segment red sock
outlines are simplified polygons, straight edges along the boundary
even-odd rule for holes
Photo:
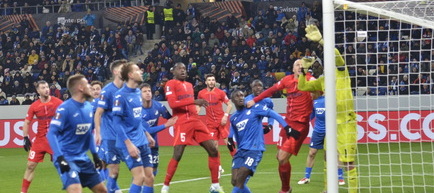
[[[26,193],[27,193],[28,189],[30,185],[31,181],[29,181],[25,179],[23,179],[22,183],[22,187],[21,192]]]
[[[280,165],[279,166],[279,173],[282,185],[282,191],[285,192],[289,191],[290,187],[291,168],[291,165],[288,161],[288,163]]]
[[[179,162],[175,160],[172,157],[170,161],[171,162],[169,162],[166,175],[164,183],[164,185],[169,186],[170,183],[175,173]]]
[[[211,173],[211,177],[212,183],[219,183],[218,175],[219,171],[220,161],[219,157],[208,157],[208,165]]]

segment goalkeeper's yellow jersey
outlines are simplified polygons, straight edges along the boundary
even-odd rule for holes
[[[336,94],[337,110],[337,124],[346,123],[344,122],[352,121],[356,119],[356,115],[354,111],[354,102],[351,87],[351,81],[349,75],[348,69],[345,67],[343,71],[336,69]],[[325,84],[323,76],[315,80],[311,80],[307,81],[302,74],[299,76],[298,89],[302,91],[325,91]],[[337,49],[335,49],[336,57],[336,66],[343,66],[344,62],[342,57]]]

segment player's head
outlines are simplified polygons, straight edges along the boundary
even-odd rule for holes
[[[41,97],[48,97],[50,94],[50,90],[49,86],[47,82],[43,80],[41,80],[37,82],[36,86],[36,90],[37,92],[40,96]]]
[[[91,83],[92,97],[95,98],[99,98],[100,96],[103,85],[104,84],[100,81],[92,81]]]
[[[245,96],[243,91],[238,89],[234,91],[231,94],[231,100],[234,104],[237,109],[239,109],[243,107],[244,107],[244,100]]]
[[[83,74],[76,74],[71,76],[70,76],[67,81],[67,87],[72,96],[72,97],[81,95],[87,100],[89,100],[92,96],[91,91],[91,87],[88,81]]]
[[[299,59],[295,61],[293,65],[293,71],[294,75],[295,75],[297,76],[303,72],[301,72],[302,68],[301,70],[302,66],[302,61],[303,60]]]
[[[152,94],[151,87],[148,83],[144,83],[140,85],[141,92],[141,96],[144,101],[151,101],[152,99]]]
[[[205,75],[205,83],[207,86],[207,88],[212,89],[215,87],[216,83],[215,77],[214,74],[209,74]]]
[[[253,80],[250,86],[251,86],[252,90],[254,96],[258,96],[259,94],[263,92],[264,89],[262,81],[258,79],[254,79],[256,80]]]
[[[173,66],[173,70],[174,78],[178,80],[184,81],[186,79],[187,75],[186,67],[184,63],[180,62],[178,62]]]
[[[143,81],[143,74],[142,70],[138,67],[138,65],[132,62],[127,62],[129,63],[124,64],[122,68],[120,73],[121,77],[122,80],[127,82],[129,81],[133,81],[139,84],[141,84]]]
[[[110,70],[114,76],[120,78],[120,73],[121,69],[124,64],[128,63],[128,61],[124,59],[120,59],[122,60],[117,60],[113,61],[110,65]]]

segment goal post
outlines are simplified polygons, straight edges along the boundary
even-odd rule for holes
[[[433,36],[434,24],[434,0],[367,1],[359,1],[336,0],[332,1],[323,1],[323,24],[324,48],[324,70],[326,95],[327,159],[327,192],[348,192],[348,187],[340,187],[335,183],[329,183],[337,180],[336,165],[337,152],[336,115],[336,98],[335,91],[340,89],[340,85],[336,85],[334,54],[333,48],[337,48],[345,59],[351,80],[354,99],[354,104],[357,115],[357,136],[358,142],[356,164],[358,171],[358,185],[357,192],[381,193],[398,192],[434,192],[434,85],[433,81],[434,73],[434,40]]]

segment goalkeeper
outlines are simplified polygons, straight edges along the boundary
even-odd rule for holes
[[[357,173],[357,169],[355,166],[357,139],[356,116],[354,109],[354,105],[353,96],[351,90],[351,83],[348,72],[344,60],[339,51],[335,48],[336,80],[336,85],[340,86],[336,91],[337,117],[336,115],[337,123],[337,145],[338,147],[339,159],[347,170],[348,178],[349,193],[353,193],[357,192],[358,180]],[[303,59],[303,68],[302,73],[299,78],[298,89],[302,91],[324,91],[324,78],[323,76],[315,80],[306,81],[304,73],[308,70],[315,60],[311,58]],[[322,36],[318,28],[314,25],[310,25],[306,27],[306,36],[309,40],[323,44]]]

